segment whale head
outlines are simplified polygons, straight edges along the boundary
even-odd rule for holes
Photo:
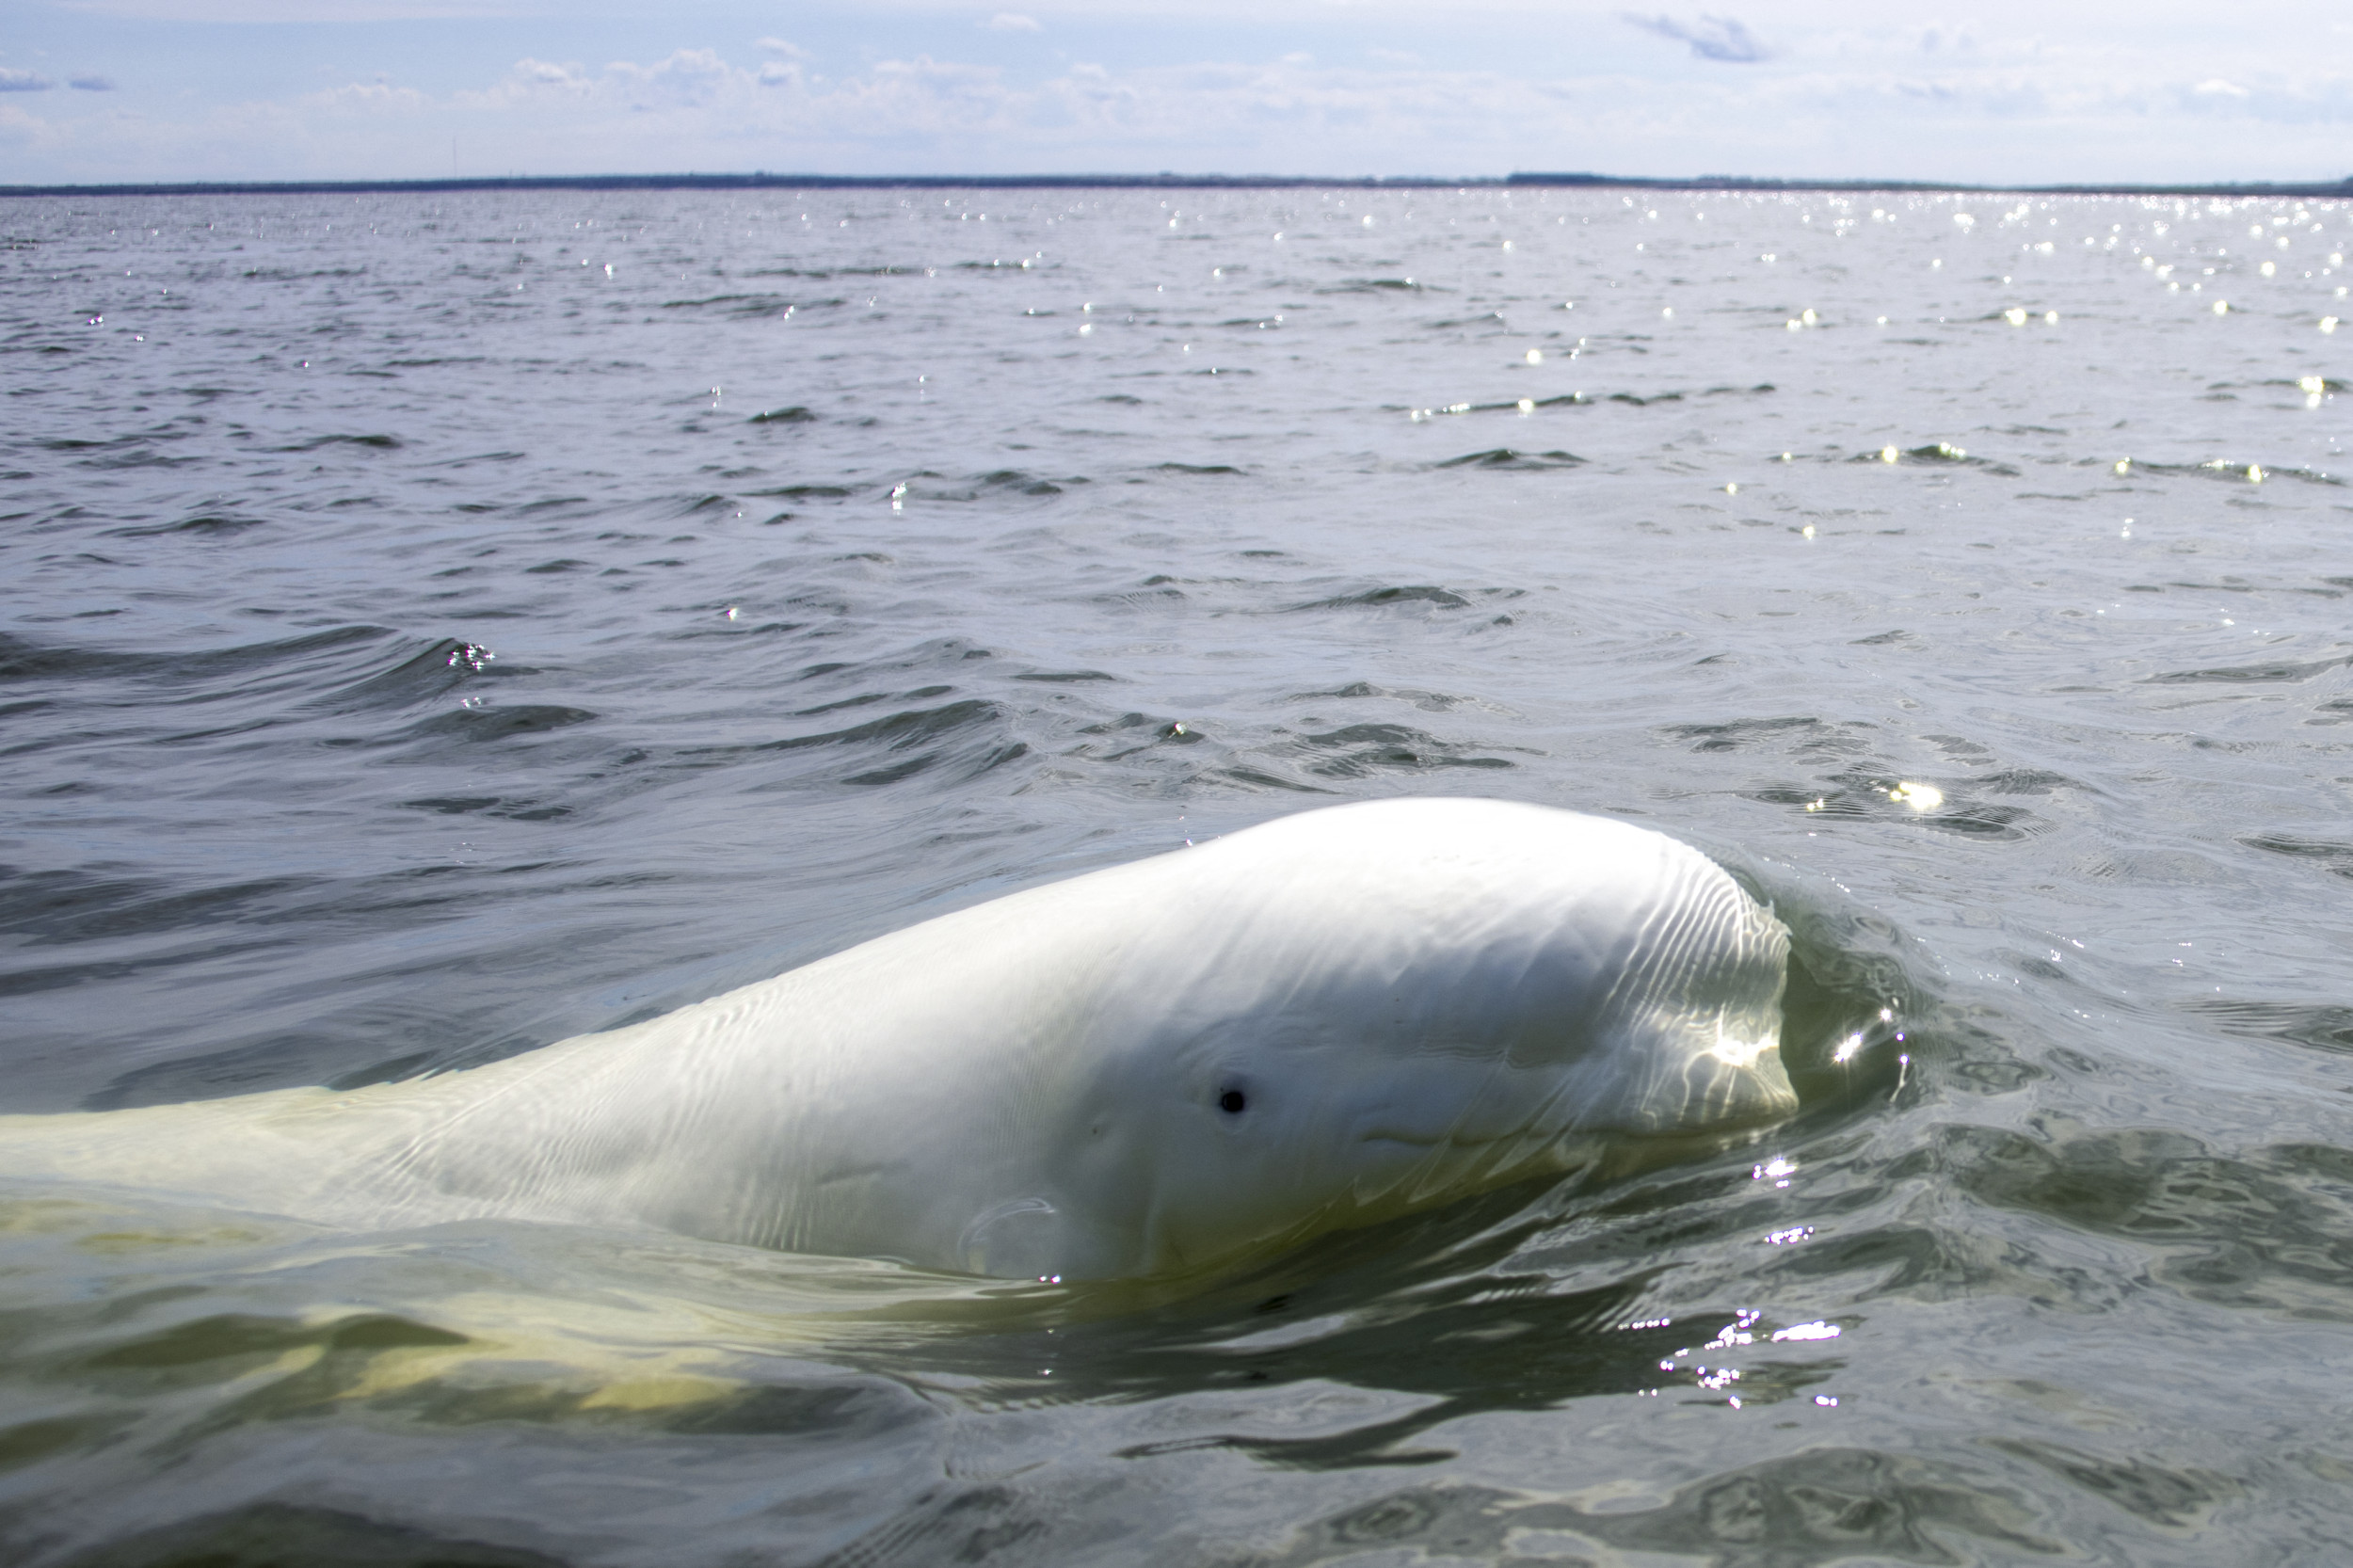
[[[1787,937],[1779,921],[1696,850],[1624,822],[1496,802],[1409,801],[1343,808],[1284,820],[1183,854],[1183,884],[1161,890],[1152,940],[1140,943],[1086,1022],[1088,1062],[1031,1135],[1056,1152],[1048,1180],[987,1205],[964,1232],[965,1265],[983,1272],[1072,1279],[1188,1272],[1582,1163],[1612,1145],[1729,1131],[1785,1119],[1797,1103],[1778,1054]]]

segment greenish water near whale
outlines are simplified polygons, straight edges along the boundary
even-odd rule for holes
[[[30,1563],[1818,1562],[2335,1560],[2353,1428],[2330,1398],[2353,1306],[2347,596],[2343,203],[1481,191],[641,193],[42,200],[10,204],[1,262],[0,539],[0,1112],[101,1109],[427,1073],[655,1014],[960,904],[1336,800],[1413,792],[1496,795],[1624,815],[1701,844],[1774,904],[1796,937],[1789,1050],[1805,1112],[1765,1141],[1663,1167],[1512,1190],[1316,1246],[1203,1293],[1016,1287],[621,1232],[484,1222],[361,1236],[146,1195],[11,1184],[0,1198],[0,1539]]]

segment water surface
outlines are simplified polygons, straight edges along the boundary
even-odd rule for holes
[[[1641,1175],[1513,1190],[1311,1250],[1196,1296],[991,1285],[633,1234],[487,1223],[359,1237],[145,1194],[0,1189],[0,1536],[25,1565],[1033,1562],[2327,1562],[2342,1558],[2353,1427],[2332,1391],[2353,1368],[2353,919],[2347,530],[2341,203],[1481,191],[650,193],[15,200],[0,213],[0,1110],[104,1109],[433,1072],[655,1014],[960,904],[1324,803],[1394,793],[1484,793],[1627,816],[1702,844],[1776,904],[1798,939],[1788,1051],[1808,1109],[1764,1142]]]

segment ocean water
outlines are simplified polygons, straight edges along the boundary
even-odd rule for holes
[[[2353,1538],[2353,492],[2345,486],[2347,207],[2322,202],[1476,190],[699,193],[16,200],[0,210],[0,1112],[104,1109],[425,1074],[656,1014],[955,906],[1324,803],[1405,793],[1497,795],[1628,817],[1698,843],[1775,904],[1796,937],[1786,1050],[1806,1108],[1759,1141],[1643,1174],[1524,1186],[1360,1233],[1193,1295],[988,1284],[637,1234],[484,1223],[359,1236],[145,1193],[0,1183],[0,1542],[24,1568],[182,1564],[1609,1563],[2340,1562]]]

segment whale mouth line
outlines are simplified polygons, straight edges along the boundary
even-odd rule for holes
[[[1443,1148],[1481,1149],[1528,1137],[1532,1129],[1524,1128],[1512,1131],[1479,1137],[1465,1137],[1450,1133],[1417,1135],[1390,1130],[1376,1130],[1360,1134],[1357,1141],[1361,1144],[1391,1144],[1424,1151]]]

